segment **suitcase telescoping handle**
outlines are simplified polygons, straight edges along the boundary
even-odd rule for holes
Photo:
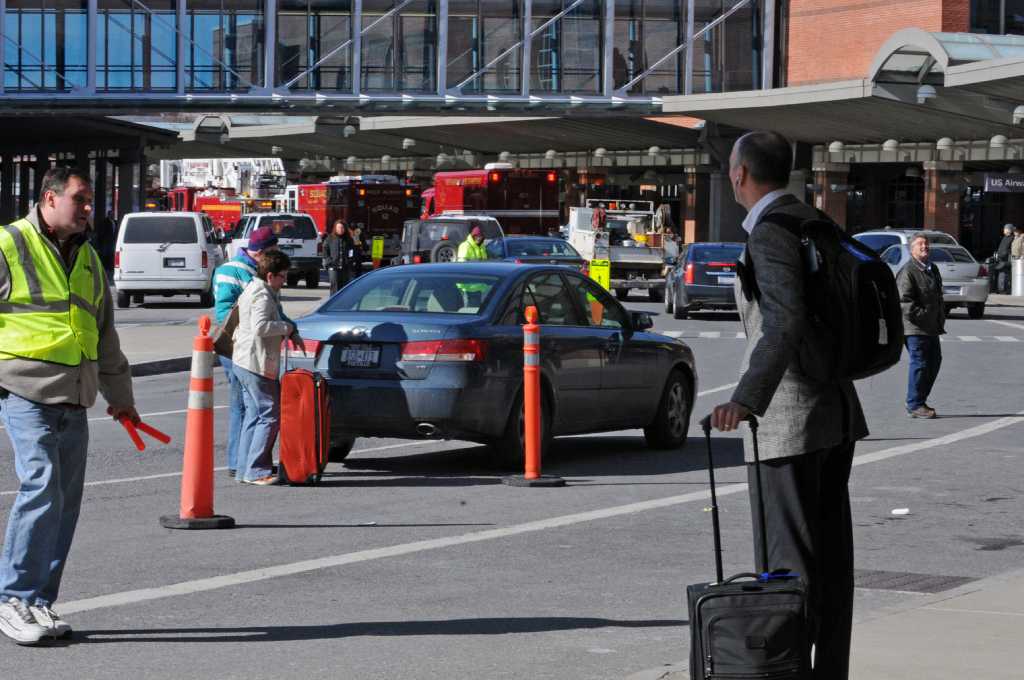
[[[714,471],[714,466],[711,442],[711,414],[702,419],[700,423],[705,436],[707,452],[711,502],[710,508],[712,517],[716,575],[716,583],[720,584],[724,582],[719,518]],[[766,575],[769,571],[767,555],[767,536],[761,478],[757,431],[758,427],[758,420],[753,414],[749,414],[744,420],[748,423],[752,434],[758,504],[758,514],[762,539],[761,543],[762,561]]]

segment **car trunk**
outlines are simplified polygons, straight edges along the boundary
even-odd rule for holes
[[[192,217],[147,216],[129,219],[124,227],[125,231],[120,250],[120,265],[121,277],[127,281],[133,278],[158,279],[169,281],[194,279],[202,275],[204,250],[199,242],[197,225]]]

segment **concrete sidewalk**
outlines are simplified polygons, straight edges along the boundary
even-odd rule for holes
[[[1002,306],[1009,307],[1024,307],[1024,297],[998,294],[989,294],[986,305],[989,307],[998,307]]]
[[[876,611],[864,618],[855,617],[850,680],[1018,680],[1024,676],[1024,577],[1024,569],[970,583],[955,589],[932,595],[923,595],[914,604],[891,610]],[[686,660],[676,663],[630,675],[627,680],[686,680],[690,678]]]
[[[162,374],[189,370],[193,341],[198,334],[198,320],[203,314],[213,318],[213,309],[198,309],[191,319],[178,321],[125,323],[117,326],[122,348],[132,367],[132,374],[137,377]],[[316,291],[308,290],[293,291],[289,289],[282,290],[282,302],[285,313],[294,320],[309,313],[327,297],[329,291],[323,286]],[[309,301],[310,294],[314,294],[320,299]]]

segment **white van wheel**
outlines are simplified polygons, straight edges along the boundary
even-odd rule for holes
[[[128,308],[130,305],[130,296],[128,292],[122,291],[117,291],[116,300],[116,304],[118,308]]]

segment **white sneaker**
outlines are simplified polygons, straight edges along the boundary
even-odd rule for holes
[[[48,636],[55,638],[60,638],[69,637],[72,632],[72,626],[65,621],[51,608],[47,606],[30,606],[29,610],[36,620],[38,624],[48,629]]]
[[[11,597],[7,601],[0,603],[0,631],[18,644],[23,645],[31,645],[39,643],[44,637],[50,636],[50,629],[39,624],[25,602],[17,598]]]

